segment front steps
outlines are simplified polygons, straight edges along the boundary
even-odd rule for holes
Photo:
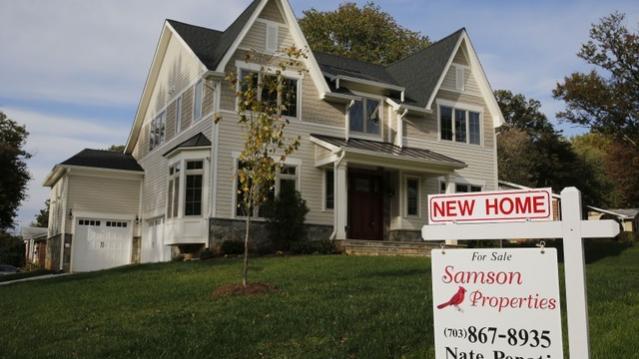
[[[347,255],[360,256],[399,256],[422,257],[430,257],[430,253],[433,248],[438,248],[441,246],[437,243],[429,242],[413,242],[391,241],[348,240],[338,241],[342,243],[337,243],[343,253]]]

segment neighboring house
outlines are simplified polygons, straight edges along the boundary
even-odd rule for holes
[[[636,233],[639,229],[639,208],[623,209],[603,209],[591,206],[588,206],[588,219],[592,220],[613,219],[619,222],[622,232]]]
[[[224,77],[231,70],[244,76],[261,65],[244,61],[249,51],[280,58],[284,47],[309,48],[288,2],[283,0],[255,0],[224,32],[168,20],[164,24],[124,154],[115,154],[85,150],[66,163],[88,151],[96,162],[57,165],[45,184],[52,188],[49,236],[53,239],[51,260],[54,265],[74,272],[139,261],[144,262],[166,261],[179,252],[194,252],[205,247],[213,247],[228,239],[240,239],[244,228],[242,211],[238,208],[235,173],[245,137],[237,122],[235,93]],[[386,67],[311,51],[303,62],[305,72],[289,71],[284,73],[296,94],[296,104],[288,109],[287,136],[301,136],[301,148],[289,157],[276,182],[276,192],[285,184],[297,188],[308,205],[307,225],[311,239],[420,240],[419,230],[427,219],[426,197],[428,193],[497,190],[497,167],[495,129],[503,123],[503,117],[465,29],[461,29],[420,51]],[[253,234],[258,246],[264,245],[264,221],[257,217]]]
[[[561,219],[561,196],[553,192],[552,195],[552,200],[553,220],[557,221]],[[515,183],[502,180],[499,180],[498,190],[522,190],[531,189],[531,187],[526,186]]]
[[[25,245],[25,261],[27,265],[34,265],[44,269],[46,257],[46,242],[48,235],[48,229],[44,227],[37,227],[30,226],[26,227],[23,227],[21,231],[21,236]]]

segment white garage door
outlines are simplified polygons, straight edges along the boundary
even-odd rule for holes
[[[76,223],[75,232],[72,249],[73,254],[72,269],[75,272],[99,270],[129,264],[131,256],[132,234],[132,227],[130,221],[123,220],[88,218],[79,218]]]

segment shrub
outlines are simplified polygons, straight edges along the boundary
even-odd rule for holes
[[[214,255],[213,251],[209,248],[206,248],[202,250],[199,255],[200,260],[205,260],[210,259],[214,257]]]
[[[290,186],[282,186],[278,197],[265,204],[265,216],[267,220],[266,226],[269,240],[273,245],[273,250],[289,251],[294,243],[304,242],[306,238],[305,217],[309,210],[306,205],[306,201],[302,199],[300,193]]]
[[[244,252],[244,244],[242,241],[234,240],[226,240],[222,242],[221,246],[221,250],[222,254],[230,255],[234,255],[241,254]]]
[[[25,263],[25,246],[23,240],[19,237],[11,235],[5,232],[0,231],[0,264],[7,264],[12,265],[16,267],[22,267]]]
[[[291,243],[290,251],[295,254],[334,254],[337,252],[335,244],[333,241],[326,239],[322,240],[318,240],[304,241],[295,242]]]

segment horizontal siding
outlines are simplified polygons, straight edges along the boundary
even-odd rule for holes
[[[464,89],[463,93],[471,95],[481,96],[481,92],[478,84],[470,68],[464,68]],[[454,66],[451,66],[448,71],[442,83],[441,88],[455,91],[456,87],[456,70]]]
[[[266,5],[259,16],[259,18],[265,19],[278,22],[283,23],[285,22],[284,18],[281,13],[275,1],[271,0]]]
[[[258,21],[256,21],[243,39],[239,46],[240,48],[253,50],[259,52],[264,52],[266,48],[266,23]],[[278,47],[281,51],[294,45],[293,39],[288,29],[285,25],[280,25],[278,32]]]
[[[140,180],[111,178],[107,177],[76,175],[70,174],[68,192],[69,190],[68,207],[73,209],[74,214],[81,211],[111,213],[129,215],[138,213],[139,206],[140,186]]]
[[[332,211],[322,211],[323,170],[314,167],[315,155],[315,144],[309,141],[309,134],[317,132],[337,136],[343,135],[342,130],[338,128],[332,129],[316,126],[310,123],[304,123],[293,120],[285,130],[286,138],[301,136],[301,147],[289,157],[302,161],[298,177],[300,181],[300,191],[310,210],[306,219],[308,223],[329,225],[333,223]],[[232,217],[234,208],[233,193],[235,180],[233,152],[238,152],[242,150],[245,139],[244,131],[237,123],[237,115],[230,113],[224,113],[223,118],[219,124],[218,175],[217,196],[217,217],[226,218]]]

